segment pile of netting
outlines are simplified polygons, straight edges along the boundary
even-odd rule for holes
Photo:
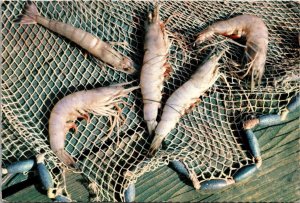
[[[165,140],[161,150],[152,158],[146,157],[152,138],[148,134],[143,120],[142,101],[140,90],[133,91],[125,100],[126,104],[121,107],[124,121],[119,129],[115,128],[112,134],[105,142],[100,141],[109,132],[110,120],[104,116],[92,116],[89,124],[84,121],[78,121],[78,133],[70,132],[66,135],[65,149],[77,162],[76,172],[82,173],[92,184],[98,201],[124,201],[124,192],[127,187],[145,173],[167,164],[172,160],[181,160],[190,172],[194,173],[198,181],[231,177],[234,172],[243,166],[253,163],[253,158],[243,141],[241,133],[243,121],[249,117],[264,114],[279,113],[296,93],[298,86],[294,79],[299,75],[299,45],[298,41],[299,25],[299,2],[209,2],[193,1],[177,2],[163,1],[160,16],[164,20],[171,16],[165,28],[175,36],[168,58],[173,69],[170,78],[164,83],[163,96],[163,104],[173,91],[187,81],[213,48],[225,46],[229,48],[220,62],[220,71],[226,76],[217,81],[201,99],[200,103],[183,117]],[[50,113],[55,104],[66,95],[81,90],[87,90],[116,83],[128,82],[134,80],[139,81],[139,74],[142,66],[145,29],[144,25],[149,11],[153,10],[153,4],[149,2],[106,2],[102,1],[76,2],[36,2],[38,10],[45,17],[73,25],[97,36],[104,41],[110,42],[115,49],[131,58],[138,65],[137,74],[129,75],[113,70],[106,64],[97,60],[74,43],[38,25],[15,25],[13,21],[24,9],[25,2],[7,2],[2,3],[2,57],[3,61],[2,82],[2,164],[5,166],[15,161],[27,159],[41,153],[46,153],[46,166],[50,171],[56,188],[67,190],[71,186],[65,185],[64,173],[66,168],[50,149],[48,133],[48,124]],[[240,65],[245,48],[229,41],[220,44],[220,38],[215,38],[207,43],[207,48],[200,51],[192,46],[196,34],[214,22],[241,14],[255,14],[263,19],[269,30],[269,43],[265,73],[260,87],[251,92],[249,88],[249,80],[242,80],[238,77],[247,70]]]

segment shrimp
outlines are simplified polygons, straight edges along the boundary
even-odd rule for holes
[[[65,23],[48,19],[40,15],[35,4],[30,2],[25,6],[25,14],[18,17],[15,22],[22,24],[39,24],[50,30],[63,36],[74,42],[90,53],[104,62],[111,65],[115,69],[127,73],[133,73],[135,70],[133,66],[133,61],[127,57],[124,56],[120,53],[115,50],[107,43],[101,40],[95,36],[81,29],[77,28]]]
[[[155,136],[150,146],[149,155],[152,156],[155,154],[164,139],[168,134],[176,125],[180,118],[182,116],[190,109],[194,107],[196,103],[200,101],[199,97],[205,93],[215,82],[220,76],[217,66],[219,60],[225,51],[223,51],[218,55],[212,55],[204,64],[200,66],[187,82],[186,82],[173,93],[168,99],[164,107],[160,122],[158,124],[155,130]]]
[[[53,151],[62,162],[69,166],[76,164],[74,160],[64,149],[64,143],[66,134],[71,128],[75,129],[75,133],[77,129],[75,122],[76,118],[83,118],[89,121],[89,113],[93,113],[97,115],[101,115],[118,118],[120,111],[117,104],[123,100],[120,98],[125,96],[130,92],[140,87],[133,87],[126,89],[122,88],[122,84],[110,86],[97,88],[92,90],[76,92],[66,96],[62,99],[56,104],[51,112],[49,123],[49,128],[50,146]],[[119,110],[114,110],[113,107],[115,107]],[[113,126],[109,129],[113,130]]]
[[[149,13],[148,23],[146,26],[146,33],[144,47],[144,55],[143,64],[141,72],[140,82],[143,99],[144,106],[143,110],[144,114],[144,119],[147,124],[148,132],[152,134],[157,124],[156,118],[158,114],[158,110],[161,106],[160,102],[162,97],[162,93],[164,79],[170,71],[170,66],[167,62],[167,56],[170,45],[166,32],[164,24],[160,19],[159,14],[160,5],[156,5],[154,9],[153,13]]]
[[[242,37],[246,37],[246,51],[245,49],[246,58],[248,61],[248,69],[246,73],[241,77],[243,78],[247,75],[251,75],[251,91],[253,91],[256,84],[259,86],[261,82],[264,73],[267,54],[268,44],[268,30],[262,19],[258,17],[251,15],[241,15],[230,19],[214,23],[206,29],[204,31],[200,32],[196,40],[195,44],[199,44],[211,37],[215,34],[219,34],[230,37],[234,39]]]

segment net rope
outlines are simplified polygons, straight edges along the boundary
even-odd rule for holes
[[[77,121],[78,133],[69,132],[66,137],[65,149],[76,161],[78,165],[77,172],[82,173],[90,183],[95,196],[92,200],[99,201],[117,201],[124,200],[124,191],[131,182],[136,182],[139,176],[167,164],[172,160],[182,160],[189,171],[200,181],[216,178],[229,178],[238,169],[253,162],[253,158],[243,141],[241,133],[243,121],[251,116],[279,113],[299,90],[299,84],[296,80],[299,75],[299,2],[233,2],[229,1],[204,3],[194,1],[178,2],[163,1],[160,15],[163,20],[170,19],[166,27],[174,39],[168,57],[172,70],[171,76],[164,84],[162,105],[167,98],[192,75],[214,47],[218,49],[229,48],[220,63],[220,70],[225,77],[220,77],[201,99],[200,103],[180,119],[179,124],[171,132],[165,140],[161,150],[151,159],[146,157],[152,139],[146,131],[146,126],[143,120],[142,97],[140,90],[136,90],[123,99],[126,104],[120,105],[123,115],[126,119],[119,129],[115,128],[112,134],[106,141],[102,142],[110,127],[110,123],[108,117],[91,115],[91,120],[89,124],[84,121]],[[65,168],[50,149],[48,134],[48,123],[51,110],[60,99],[73,92],[135,80],[139,81],[139,75],[143,60],[144,24],[149,10],[153,10],[153,3],[144,1],[140,2],[68,1],[35,2],[40,13],[45,17],[67,23],[91,33],[108,42],[117,50],[132,59],[139,67],[136,74],[130,75],[113,70],[106,64],[94,58],[74,43],[54,33],[39,25],[27,25],[21,26],[12,22],[23,10],[25,2],[12,2],[6,1],[1,4],[2,14],[2,56],[3,60],[2,81],[2,112],[3,118],[2,141],[2,164],[5,166],[15,161],[31,158],[40,153],[46,153],[46,164],[54,180],[56,189],[62,188],[66,191],[70,186],[66,186],[64,176]],[[238,77],[247,70],[241,65],[244,48],[231,42],[223,37],[216,37],[199,47],[209,46],[200,52],[192,47],[196,34],[214,22],[241,14],[255,14],[263,19],[269,30],[269,43],[266,68],[261,87],[253,92],[248,88],[249,80]]]

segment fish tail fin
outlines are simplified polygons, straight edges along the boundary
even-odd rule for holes
[[[28,2],[25,6],[24,13],[19,16],[18,17],[14,22],[16,23],[23,24],[37,24],[36,17],[40,15],[37,8],[35,4],[31,2]]]

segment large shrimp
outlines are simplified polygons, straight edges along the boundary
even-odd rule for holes
[[[156,5],[154,9],[153,13],[149,13],[148,23],[146,26],[146,33],[144,47],[144,56],[143,63],[140,80],[142,96],[143,96],[144,110],[144,119],[147,124],[148,132],[152,134],[157,124],[156,117],[157,119],[158,111],[161,105],[160,103],[162,96],[162,92],[164,79],[170,71],[170,66],[167,62],[167,56],[170,43],[167,36],[164,24],[160,19],[159,14],[160,5]]]
[[[116,119],[120,116],[120,110],[117,104],[123,100],[120,98],[125,96],[130,92],[140,87],[133,87],[126,89],[123,88],[122,85],[112,85],[114,86],[103,87],[97,88],[92,90],[76,92],[66,96],[62,99],[56,104],[51,112],[49,123],[49,130],[50,144],[51,148],[60,160],[67,165],[74,165],[75,163],[74,159],[64,150],[64,145],[66,133],[72,128],[77,132],[77,128],[75,122],[76,118],[83,118],[89,121],[89,113],[93,113],[97,115],[112,116]],[[115,106],[117,110],[113,110]],[[111,126],[111,131],[114,126]]]
[[[65,37],[74,42],[104,62],[110,65],[117,70],[127,73],[133,73],[135,70],[133,66],[133,61],[127,57],[124,56],[120,53],[115,50],[107,43],[101,40],[95,36],[81,29],[77,28],[65,23],[48,19],[40,15],[35,4],[30,2],[25,6],[25,14],[20,16],[15,22],[23,24],[39,24],[54,32],[59,34]]]
[[[160,146],[162,142],[171,130],[175,127],[179,120],[181,116],[185,114],[187,110],[191,109],[197,103],[201,100],[198,98],[202,95],[213,85],[220,75],[217,66],[219,60],[225,51],[221,51],[223,52],[218,55],[212,55],[204,64],[200,66],[197,70],[191,77],[191,78],[175,91],[168,99],[164,107],[160,122],[158,124],[155,130],[155,136],[150,147],[149,155],[153,156]]]
[[[251,75],[251,91],[253,91],[256,84],[260,85],[262,77],[264,73],[267,53],[268,43],[268,30],[262,19],[258,17],[251,15],[241,15],[230,19],[218,22],[213,24],[203,31],[199,33],[195,43],[197,44],[201,43],[215,34],[219,34],[230,37],[234,39],[242,37],[246,37],[246,49],[245,51],[249,66],[247,71],[242,78],[247,75]]]

